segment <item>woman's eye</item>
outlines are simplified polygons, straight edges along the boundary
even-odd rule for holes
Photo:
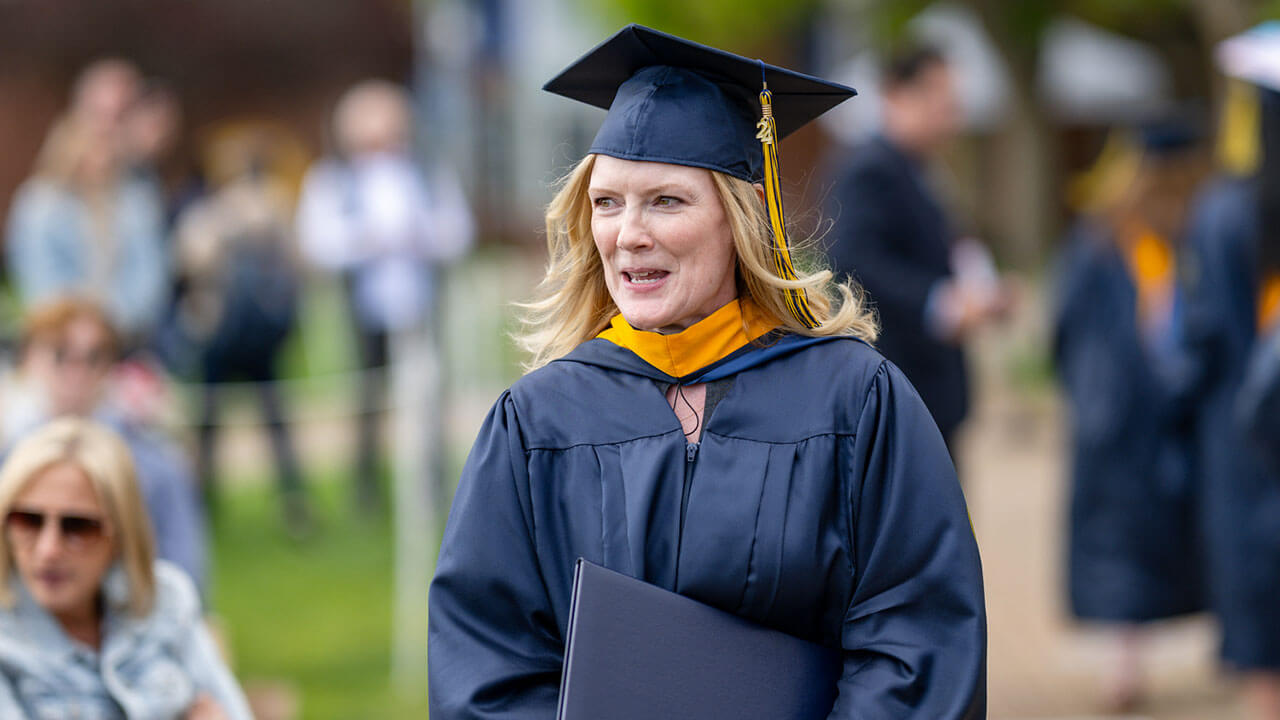
[[[598,208],[605,209],[613,208],[616,204],[613,198],[605,197],[600,197],[593,200],[593,205]]]
[[[654,202],[658,207],[667,208],[673,207],[677,205],[681,202],[679,198],[668,196],[661,196]]]

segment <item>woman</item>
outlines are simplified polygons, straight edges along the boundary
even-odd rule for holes
[[[251,718],[245,699],[203,626],[198,599],[191,581],[174,566],[153,561],[151,533],[127,448],[116,434],[90,421],[63,418],[38,429],[17,444],[0,470],[0,515],[5,521],[0,543],[0,718],[141,718],[197,720]]]
[[[829,273],[793,270],[779,221],[773,141],[852,94],[845,88],[631,25],[549,83],[546,89],[611,108],[587,157],[572,172],[547,212],[550,261],[539,299],[529,305],[524,345],[532,351],[534,369],[502,395],[486,420],[464,470],[445,536],[430,604],[430,693],[432,718],[554,717],[575,559],[584,558],[776,629],[844,650],[844,671],[832,717],[975,718],[985,714],[985,617],[978,555],[956,476],[937,428],[908,381],[869,346],[875,327],[850,286],[834,284]],[[761,75],[773,95],[762,126],[768,146],[756,139]]]
[[[1128,131],[1116,131],[1090,175],[1099,187],[1088,213],[1074,228],[1061,266],[1054,330],[1054,359],[1067,397],[1071,421],[1071,498],[1068,570],[1070,609],[1078,619],[1107,624],[1116,634],[1119,661],[1109,680],[1107,703],[1117,713],[1132,709],[1143,694],[1139,628],[1148,622],[1198,611],[1203,607],[1194,491],[1190,476],[1189,440],[1169,401],[1171,390],[1162,370],[1172,352],[1172,303],[1176,266],[1171,239],[1180,233],[1182,211],[1195,175],[1191,131],[1170,120],[1143,127],[1138,144]]]
[[[84,121],[70,116],[55,123],[37,159],[35,176],[23,184],[15,196],[8,232],[7,249],[10,272],[24,306],[67,294],[82,294],[96,299],[108,309],[114,323],[134,342],[151,329],[162,308],[167,283],[164,244],[164,220],[159,198],[147,184],[124,174],[117,137],[96,131]]]

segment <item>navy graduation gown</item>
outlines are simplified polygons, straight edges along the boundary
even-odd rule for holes
[[[1195,519],[1196,507],[1184,437],[1170,406],[1170,389],[1162,384],[1156,364],[1141,341],[1136,319],[1136,290],[1123,257],[1102,228],[1084,220],[1074,229],[1060,264],[1054,322],[1053,355],[1070,410],[1070,512],[1067,570],[1070,609],[1080,619],[1138,623],[1196,611],[1203,607],[1198,550],[1201,543]]]
[[[707,420],[700,442],[688,443],[660,385],[675,381],[617,345],[598,338],[520,380],[493,406],[469,458],[452,508],[430,597],[430,698],[432,719],[554,718],[575,560],[579,556],[788,633],[844,649],[845,669],[831,718],[985,718],[985,614],[979,558],[959,486],[941,435],[905,376],[864,343],[845,338],[818,340],[787,336],[767,350],[749,346],[713,365],[699,380],[731,376],[733,384]]]
[[[1210,602],[1222,625],[1222,659],[1239,668],[1280,669],[1280,612],[1276,611],[1280,588],[1280,475],[1268,471],[1240,423],[1237,405],[1247,362],[1256,344],[1256,233],[1257,201],[1255,185],[1250,180],[1224,179],[1211,183],[1193,206],[1188,236],[1190,254],[1180,270],[1180,289],[1183,307],[1181,335],[1189,366],[1187,389],[1196,410],[1197,449],[1203,474],[1203,507],[1209,559]]]

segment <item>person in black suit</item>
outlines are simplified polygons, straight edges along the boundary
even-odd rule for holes
[[[1007,301],[985,251],[973,241],[953,242],[953,232],[926,175],[926,163],[948,143],[959,127],[959,109],[949,64],[936,49],[923,47],[901,53],[890,61],[882,78],[883,122],[880,132],[856,151],[838,172],[824,212],[834,223],[828,238],[831,267],[839,275],[851,275],[864,287],[878,312],[882,327],[878,350],[902,370],[921,395],[950,448],[954,450],[954,434],[968,411],[969,395],[966,365],[961,343],[972,331],[1005,308]]]

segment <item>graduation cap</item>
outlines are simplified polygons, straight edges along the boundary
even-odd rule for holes
[[[851,88],[632,24],[595,47],[544,85],[543,89],[609,111],[588,152],[630,160],[661,162],[715,170],[749,182],[763,182],[775,242],[774,259],[779,278],[796,280],[786,237],[778,175],[777,141],[857,93]],[[807,327],[817,326],[802,290],[788,290],[788,304],[793,314]]]
[[[1280,21],[1270,20],[1223,41],[1215,49],[1215,57],[1220,67],[1225,74],[1271,90],[1280,90]]]
[[[1192,118],[1174,114],[1168,114],[1142,123],[1137,129],[1137,135],[1142,148],[1148,154],[1154,156],[1170,156],[1195,147],[1202,137],[1202,132]]]

